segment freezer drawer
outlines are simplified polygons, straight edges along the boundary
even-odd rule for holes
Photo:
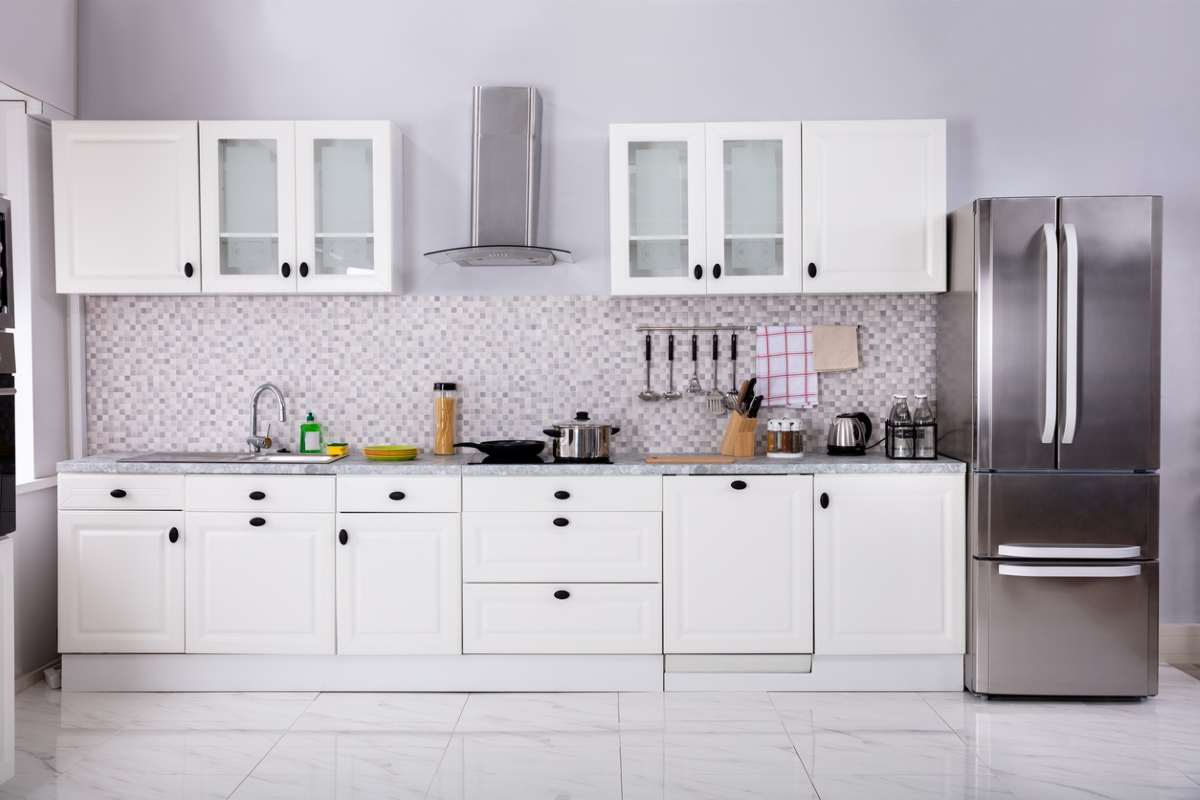
[[[990,557],[1031,557],[1035,548],[1087,547],[1094,551],[1077,557],[1098,558],[1112,557],[1153,559],[1158,557],[1159,478],[1156,474],[1047,472],[1041,473],[977,473],[973,474],[972,555]],[[1045,552],[1042,558],[1062,558],[1061,553]],[[1136,555],[1118,548],[1139,547]]]
[[[1158,562],[972,561],[975,626],[971,639],[976,654],[967,675],[967,687],[982,694],[1100,696],[1147,696],[1157,694]]]

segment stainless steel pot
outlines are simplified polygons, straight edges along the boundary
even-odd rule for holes
[[[556,460],[581,461],[607,460],[610,453],[610,437],[620,431],[619,426],[590,420],[587,411],[579,411],[573,420],[555,423],[552,428],[547,428],[542,431],[553,440],[553,454]]]

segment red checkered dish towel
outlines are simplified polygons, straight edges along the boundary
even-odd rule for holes
[[[764,395],[762,406],[785,406],[795,408],[811,408],[818,404],[818,381],[814,363],[811,326],[759,326],[757,330],[756,351],[756,393]]]

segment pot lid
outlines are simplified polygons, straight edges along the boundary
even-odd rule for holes
[[[590,420],[588,411],[578,411],[574,419],[565,421],[556,422],[552,425],[557,428],[587,428],[612,427],[612,423]]]

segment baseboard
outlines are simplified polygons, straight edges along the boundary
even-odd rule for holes
[[[19,693],[31,687],[45,678],[43,674],[46,669],[60,666],[62,660],[60,656],[33,670],[17,677],[15,680],[15,693]]]
[[[664,677],[665,691],[719,691],[862,692],[962,691],[964,684],[964,657],[960,655],[822,656],[813,655],[810,672],[785,674],[753,673],[667,673]]]
[[[1159,640],[1159,661],[1169,663],[1200,664],[1200,623],[1188,624],[1161,624]]]

